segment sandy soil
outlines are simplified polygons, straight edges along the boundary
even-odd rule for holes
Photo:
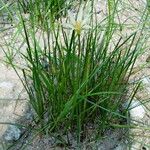
[[[19,79],[14,70],[9,67],[3,62],[5,60],[5,56],[0,46],[0,122],[14,122],[21,117],[25,113],[26,109],[26,94],[24,91]],[[145,8],[146,0],[120,0],[119,8],[120,12],[119,17],[117,17],[116,22],[121,22],[127,24],[121,29],[123,30],[115,35],[115,40],[117,40],[120,35],[124,38],[131,33],[139,28],[139,23],[141,19],[141,15]],[[146,150],[150,150],[150,131],[143,129],[137,129],[135,130],[131,130],[132,137],[134,142],[131,149],[134,150],[140,150],[146,148]],[[149,47],[148,42],[144,44],[147,47],[145,52],[142,55],[137,61],[135,65],[135,71],[132,76],[131,81],[134,81],[145,78],[145,76],[150,76],[150,65],[139,71],[140,66],[149,60],[147,59],[150,55]],[[149,88],[150,83],[145,84],[143,81],[143,88],[140,88],[136,96],[137,99],[142,102],[146,99],[150,98],[150,92]],[[103,0],[98,0],[98,2],[95,6],[97,14],[100,20],[106,16],[106,2]],[[8,42],[12,36],[16,29],[11,29],[4,32],[0,33],[0,45],[4,45],[4,37]],[[139,125],[143,123],[150,127],[150,103],[146,102],[145,107],[146,113],[144,117],[140,122]],[[39,150],[46,144],[38,141],[40,140],[38,139],[35,140],[35,145],[31,145],[28,149]],[[0,138],[7,128],[7,125],[0,125]],[[20,59],[16,54],[15,60],[19,63]],[[47,145],[43,150],[48,150],[49,148]],[[6,26],[11,28],[13,27],[9,24]],[[146,28],[145,34],[149,32]],[[149,26],[149,21],[147,24],[147,29]],[[7,48],[4,46],[5,50]],[[58,149],[63,149],[59,147]],[[47,140],[42,140],[45,141]]]

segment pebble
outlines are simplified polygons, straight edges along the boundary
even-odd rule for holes
[[[143,105],[140,101],[136,100],[132,100],[131,105],[130,103],[129,111],[131,119],[132,120],[133,119],[137,121],[141,121],[141,119],[143,119],[146,113],[145,109]],[[127,102],[124,106],[125,108],[128,107],[129,102]]]
[[[20,138],[21,134],[21,130],[17,127],[13,125],[10,125],[3,136],[4,138],[4,140],[8,141],[6,142],[11,142],[16,141]]]
[[[133,101],[131,104],[130,108],[131,106],[131,108],[129,112],[130,112],[131,119],[138,120],[139,121],[144,118],[144,117],[146,113],[145,109],[143,105],[144,104],[142,104],[138,101]]]

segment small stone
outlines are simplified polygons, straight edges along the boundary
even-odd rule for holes
[[[133,100],[130,106],[130,112],[129,110],[131,118],[131,119],[138,120],[139,120],[143,119],[146,113],[146,112],[144,108],[143,104],[142,104],[138,101]]]
[[[132,120],[133,119],[137,121],[139,121],[144,118],[144,117],[146,113],[146,111],[144,105],[139,101],[135,99],[133,100],[132,101],[129,107],[129,111],[131,119]],[[129,100],[128,103],[127,101],[124,105],[123,103],[123,107],[125,110],[128,106],[130,102]]]
[[[19,139],[21,135],[21,130],[17,127],[13,125],[10,125],[3,136],[6,141],[11,142],[15,141]]]

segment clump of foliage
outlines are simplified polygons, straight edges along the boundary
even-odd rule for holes
[[[121,110],[122,105],[126,100],[126,95],[129,77],[138,54],[138,42],[134,45],[133,45],[136,35],[135,33],[124,40],[120,39],[116,44],[112,50],[110,50],[110,45],[113,33],[115,30],[110,24],[105,30],[97,23],[93,25],[91,14],[88,29],[84,25],[83,17],[80,10],[75,20],[68,25],[64,27],[63,22],[53,26],[53,29],[49,30],[48,21],[43,23],[47,23],[47,27],[44,42],[44,49],[40,46],[39,42],[35,35],[35,30],[34,21],[30,20],[32,23],[32,29],[27,29],[26,24],[22,22],[24,30],[27,47],[27,55],[23,55],[28,67],[22,70],[24,75],[24,79],[23,83],[29,96],[30,102],[37,115],[36,121],[40,126],[43,131],[48,133],[55,132],[60,130],[64,133],[69,132],[77,132],[77,140],[79,144],[85,136],[88,129],[88,123],[97,124],[97,133],[102,134],[104,130],[113,124],[117,123],[118,125],[122,120],[122,118],[126,118],[126,110]],[[114,20],[111,16],[109,22]],[[29,81],[33,81],[31,85]],[[79,21],[78,18],[82,18]],[[28,38],[32,36],[32,39]],[[125,49],[125,45],[127,45]]]

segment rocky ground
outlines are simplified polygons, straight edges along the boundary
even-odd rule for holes
[[[18,77],[13,69],[6,65],[4,62],[6,59],[1,46],[0,49],[0,122],[4,122],[7,123],[11,122],[15,122],[21,118],[26,112],[25,117],[30,120],[30,114],[26,113],[27,110],[27,99],[26,101],[27,96]],[[148,102],[141,106],[137,107],[131,110],[131,117],[138,121],[139,123],[139,128],[130,130],[131,137],[134,142],[131,147],[132,150],[150,150],[150,130],[146,129],[140,128],[140,124],[141,125],[145,124],[145,128],[150,127],[150,103]],[[141,19],[141,15],[144,10],[146,4],[146,0],[120,0],[120,16],[118,19],[118,21],[126,23],[125,27],[116,36],[116,40],[119,35],[121,35],[124,37],[129,34],[134,30],[137,30],[139,23]],[[135,71],[132,76],[131,81],[141,80],[143,85],[138,92],[136,96],[136,101],[132,106],[137,105],[143,103],[146,98],[149,102],[150,94],[150,77],[149,79],[150,71],[150,65],[141,70],[139,68],[143,63],[149,60],[150,53],[148,44],[147,44],[146,52],[140,57],[136,63],[135,67]],[[13,140],[17,140],[21,135],[23,131],[16,127],[8,124],[0,124],[0,135],[1,141],[0,150],[3,149],[2,144],[3,146],[2,138],[8,141]],[[100,145],[98,150],[107,150],[111,149],[122,150],[128,149],[124,146],[126,141],[115,144],[119,146],[113,147],[112,143],[119,137],[118,132],[111,132],[112,136],[108,139],[103,142],[105,143]],[[26,148],[29,150],[31,149],[36,150],[48,150],[51,148],[48,146],[51,141],[49,138],[45,137],[41,140],[38,136],[29,147]],[[12,36],[15,30],[10,23],[4,26],[0,22],[0,29],[5,28],[11,28],[4,32],[0,32],[0,45],[3,45],[4,51],[8,48],[3,44],[5,43],[4,38],[9,44],[9,40]],[[98,2],[95,6],[99,19],[102,19],[106,14],[106,2],[102,0],[98,0]],[[20,62],[20,58],[17,59],[16,55],[16,61]],[[146,32],[149,33],[149,23],[148,28]],[[62,147],[58,147],[55,149],[63,149]],[[93,149],[89,147],[83,149]]]

